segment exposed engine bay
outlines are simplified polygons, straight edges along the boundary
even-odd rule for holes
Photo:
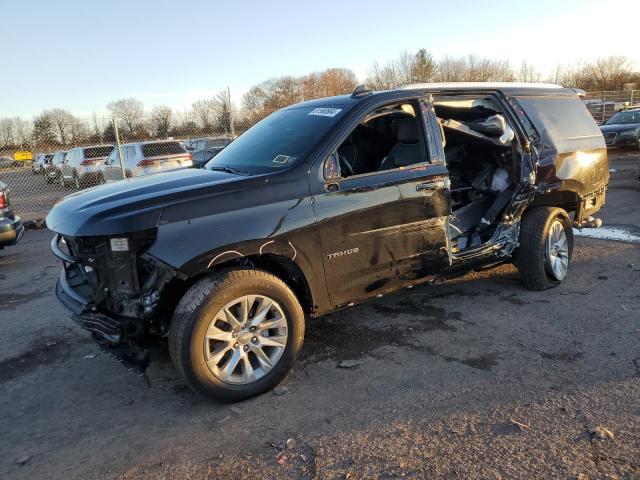
[[[442,129],[445,154],[451,182],[452,217],[450,224],[450,234],[454,253],[477,247],[490,240],[494,232],[501,214],[509,203],[520,174],[520,154],[513,130],[509,125],[498,104],[489,98],[476,98],[442,97],[434,101],[434,109]]]

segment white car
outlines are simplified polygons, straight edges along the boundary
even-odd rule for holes
[[[60,170],[59,181],[62,187],[71,184],[78,190],[84,187],[93,186],[102,183],[102,177],[101,166],[114,149],[114,145],[95,145],[97,146],[79,147],[69,150],[64,160],[60,165],[59,170]]]
[[[193,167],[192,156],[179,141],[151,141],[125,144],[121,145],[122,155],[124,159],[124,166],[120,163],[118,147],[114,148],[102,167],[103,181],[109,182],[123,179],[123,168],[126,178],[142,176],[179,169]]]

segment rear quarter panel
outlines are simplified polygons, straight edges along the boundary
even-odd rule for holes
[[[554,96],[538,96],[518,97],[517,101],[540,136],[537,142],[538,157],[536,173],[536,179],[539,195],[553,197],[552,193],[573,193],[580,199],[597,192],[602,192],[603,199],[609,180],[607,149],[600,129],[582,101],[576,96],[562,95]],[[545,203],[545,199],[537,198],[538,202]]]

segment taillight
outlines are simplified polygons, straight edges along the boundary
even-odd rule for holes
[[[89,165],[93,164],[96,160],[94,159],[85,159],[79,164],[82,165]]]
[[[6,208],[7,206],[7,200],[4,192],[0,192],[0,209],[2,208]]]
[[[139,162],[138,162],[137,166],[142,167],[150,166],[155,164],[157,161],[158,160],[148,159],[144,159]]]

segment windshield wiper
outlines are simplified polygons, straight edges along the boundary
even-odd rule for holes
[[[225,165],[226,166],[216,166],[218,165],[209,167],[210,170],[220,171],[224,171],[228,173],[237,174],[247,174],[251,173],[246,170],[240,169],[238,168]]]

